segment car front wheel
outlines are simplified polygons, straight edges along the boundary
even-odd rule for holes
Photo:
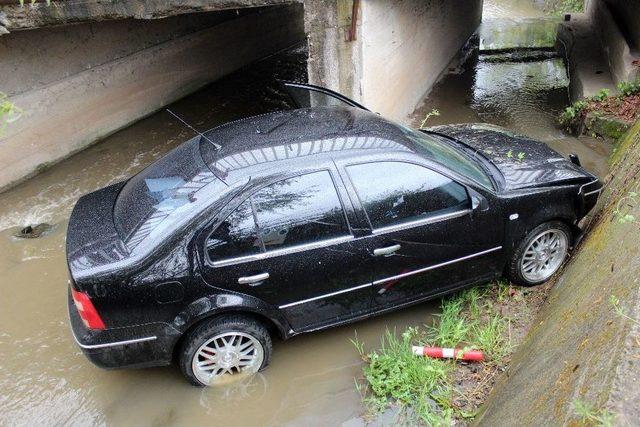
[[[272,343],[268,331],[263,325],[249,317],[233,315],[205,320],[186,336],[181,348],[179,362],[182,372],[191,383],[200,386],[210,386],[230,383],[251,376],[268,365],[272,348]]]
[[[568,227],[559,221],[551,221],[540,225],[530,232],[523,240],[514,253],[508,267],[508,278],[514,283],[526,286],[532,286],[543,283],[553,276],[561,267],[568,253],[570,245],[571,233]]]

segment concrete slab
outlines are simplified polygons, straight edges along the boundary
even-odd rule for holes
[[[616,88],[606,55],[603,50],[599,39],[593,29],[591,21],[585,14],[577,14],[572,16],[571,22],[562,22],[559,27],[558,38],[558,43],[568,59],[568,68],[571,82],[570,87],[570,98],[574,101],[595,95],[599,91],[604,88],[608,89],[612,93],[616,93]]]
[[[527,337],[512,359],[512,363],[494,389],[476,421],[479,426],[542,426],[579,425],[580,418],[575,408],[578,402],[588,405],[600,414],[609,414],[616,426],[634,426],[640,419],[640,386],[640,274],[640,124],[639,120],[619,144],[614,155],[614,165],[598,205],[601,214],[594,220],[592,229],[574,254],[555,285]]]

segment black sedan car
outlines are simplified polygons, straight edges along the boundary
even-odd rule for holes
[[[269,364],[274,336],[283,339],[302,333],[355,321],[430,299],[503,276],[516,283],[531,286],[548,280],[559,268],[580,231],[576,224],[595,204],[603,184],[595,177],[542,143],[497,127],[469,124],[414,130],[383,118],[339,95],[313,86],[288,85],[299,108],[262,115],[225,124],[189,140],[130,179],[81,197],[71,215],[67,238],[67,255],[71,278],[68,310],[75,339],[90,361],[103,368],[156,366],[177,361],[188,380],[197,385],[213,385],[256,372]]]

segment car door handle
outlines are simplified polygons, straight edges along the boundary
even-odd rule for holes
[[[268,279],[269,277],[269,273],[265,272],[266,273],[263,273],[251,276],[247,276],[238,278],[238,283],[243,285],[246,284],[254,286],[260,282],[261,282]]]
[[[401,245],[399,244],[395,244],[397,245],[394,245],[382,248],[378,248],[374,249],[373,254],[375,256],[381,256],[390,255],[401,249]]]

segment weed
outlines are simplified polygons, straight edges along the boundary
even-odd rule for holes
[[[506,157],[509,158],[513,158],[513,154],[512,150],[510,150],[506,153]]]
[[[484,351],[490,360],[498,361],[502,360],[505,356],[511,352],[511,343],[506,341],[504,337],[508,324],[508,320],[497,314],[493,314],[485,324],[474,324],[472,331],[478,347]]]
[[[572,13],[582,12],[584,9],[584,0],[547,0],[545,9],[549,13],[553,15],[558,16],[568,12],[574,12]]]
[[[613,426],[615,417],[609,410],[605,409],[596,410],[593,406],[578,399],[573,401],[574,413],[579,417],[581,422],[585,425],[589,425],[606,427]]]
[[[476,413],[463,411],[460,406],[454,403],[454,394],[459,393],[455,388],[456,361],[413,356],[411,348],[414,344],[457,348],[464,351],[468,349],[482,349],[485,353],[485,364],[492,365],[499,363],[513,350],[507,331],[511,321],[493,310],[492,298],[507,299],[510,294],[510,287],[507,281],[500,281],[488,286],[471,288],[442,300],[440,317],[434,325],[426,325],[422,328],[412,327],[405,330],[400,336],[387,330],[381,340],[381,348],[366,355],[363,344],[355,337],[351,341],[365,362],[364,375],[366,387],[358,384],[357,388],[369,413],[376,413],[394,404],[398,406],[402,414],[428,425],[450,425],[453,419],[473,418]]]
[[[426,123],[431,117],[438,116],[440,115],[440,111],[437,109],[433,109],[428,113],[427,113],[425,117],[421,123],[420,126],[421,129],[424,128]]]
[[[636,219],[634,215],[628,212],[636,206],[637,206],[638,202],[637,198],[638,194],[635,192],[630,192],[619,200],[613,213],[617,219],[618,223],[622,224],[635,223]]]
[[[415,330],[411,333],[404,333],[400,339],[387,329],[381,340],[381,347],[379,351],[374,351],[368,355],[369,364],[364,368],[364,375],[369,387],[369,394],[365,399],[365,404],[375,411],[380,411],[386,407],[390,399],[405,408],[412,407],[414,414],[427,424],[441,424],[451,418],[452,411],[449,407],[442,410],[438,403],[447,403],[451,394],[451,386],[448,381],[448,376],[454,366],[445,361],[414,356],[411,350]]]
[[[517,154],[517,158],[519,161],[523,161],[526,155],[524,152],[520,152]]]
[[[631,96],[640,93],[640,81],[632,82],[622,81],[617,84],[617,88],[620,93],[620,97]]]
[[[609,299],[610,304],[614,307],[614,311],[617,315],[625,318],[637,324],[640,324],[640,321],[631,317],[625,313],[624,309],[622,308],[619,300],[615,295],[611,295]]]
[[[1,135],[8,124],[14,122],[19,119],[23,115],[23,111],[10,101],[8,99],[7,95],[1,92],[0,93],[0,133]]]
[[[603,88],[602,88],[591,98],[595,101],[602,102],[606,100],[609,97],[610,93],[609,89]]]

